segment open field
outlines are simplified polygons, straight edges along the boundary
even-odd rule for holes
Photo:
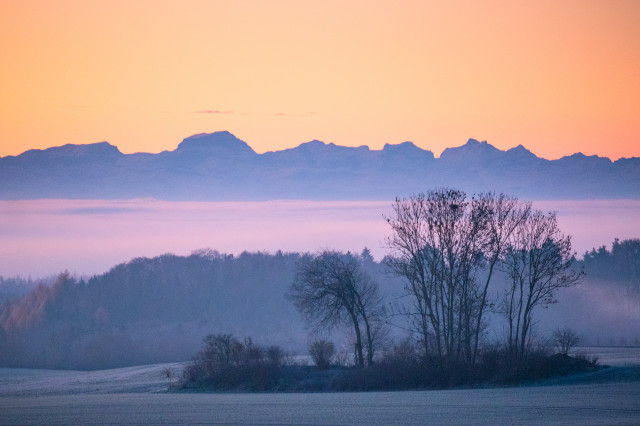
[[[579,355],[592,356],[598,357],[598,365],[619,366],[623,366],[640,365],[640,347],[620,347],[613,346],[609,347],[575,347],[569,354],[573,356]]]
[[[167,392],[168,384],[167,380],[163,373],[164,367],[169,367],[178,376],[184,364],[176,363],[139,366],[97,371],[77,371],[21,369],[0,368],[0,397],[36,397],[58,395],[65,395],[119,393],[148,393]]]
[[[629,382],[565,386],[539,386],[516,388],[396,392],[284,394],[155,394],[151,393],[56,395],[37,397],[0,397],[0,425],[38,424],[197,424],[338,425],[342,424],[381,425],[438,424],[535,424],[629,425],[640,423],[640,382]]]
[[[631,425],[640,423],[640,367],[637,363],[638,348],[590,348],[589,354],[599,355],[605,364],[609,353],[628,361],[597,372],[546,380],[522,387],[391,392],[347,393],[256,393],[252,394],[230,393],[205,394],[167,393],[167,380],[161,372],[167,366],[179,373],[182,364],[153,365],[90,372],[13,369],[0,369],[0,425],[43,424],[245,424],[291,425],[310,424],[321,425],[354,424],[372,425],[443,424],[536,424]]]

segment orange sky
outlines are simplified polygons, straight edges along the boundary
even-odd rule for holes
[[[552,159],[579,151],[614,158],[640,156],[640,1],[593,0],[428,2],[424,1],[158,1],[62,1],[0,0],[0,156],[19,154],[27,149],[107,140],[125,152],[173,150],[183,138],[195,133],[229,130],[260,152],[289,148],[312,139],[352,146],[367,145],[377,150],[385,144],[410,140],[437,155],[446,147],[463,145],[469,137],[487,141],[503,150],[522,143],[539,156]]]

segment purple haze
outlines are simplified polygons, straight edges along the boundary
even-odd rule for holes
[[[385,255],[384,238],[389,230],[382,216],[390,211],[391,202],[343,201],[193,202],[172,202],[144,199],[140,200],[48,200],[0,201],[0,276],[29,275],[35,278],[67,270],[79,274],[94,274],[104,272],[113,266],[136,257],[150,257],[169,252],[184,256],[199,248],[212,248],[224,253],[238,254],[243,251],[313,251],[330,248],[360,252],[366,245],[378,260]],[[557,210],[561,229],[573,236],[574,247],[580,257],[586,250],[603,245],[609,246],[614,238],[636,238],[640,236],[640,200],[593,200],[589,201],[538,201],[533,205],[541,210]]]

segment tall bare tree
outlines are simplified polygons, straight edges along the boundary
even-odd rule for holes
[[[386,260],[393,271],[406,279],[406,290],[412,301],[411,309],[408,313],[416,330],[421,337],[425,353],[435,353],[445,368],[457,366],[461,361],[471,365],[475,364],[485,315],[490,302],[488,296],[494,270],[503,256],[510,237],[519,224],[529,216],[530,204],[519,202],[516,198],[492,193],[481,194],[468,198],[464,192],[453,189],[444,188],[402,199],[397,199],[393,206],[393,214],[387,218],[393,234],[386,240],[392,254]]]
[[[425,353],[435,353],[445,369],[456,366],[463,357],[471,358],[475,331],[474,326],[482,321],[473,320],[479,314],[477,274],[483,263],[483,251],[488,242],[488,229],[491,216],[489,197],[468,199],[465,193],[459,190],[443,188],[403,199],[397,199],[393,206],[393,215],[386,219],[392,229],[392,235],[386,240],[392,255],[386,259],[390,267],[397,274],[406,278],[406,289],[413,302],[413,310],[409,313],[421,337]],[[429,347],[432,341],[434,348]]]
[[[490,303],[488,299],[488,293],[495,269],[504,255],[512,234],[529,216],[531,212],[531,203],[519,201],[516,197],[508,196],[504,194],[487,193],[476,196],[478,201],[488,213],[488,218],[482,244],[483,248],[486,273],[483,283],[479,283],[477,294],[478,299],[473,332],[473,346],[471,358],[471,363],[475,364],[477,357],[485,312]]]
[[[309,322],[314,330],[329,330],[339,325],[348,324],[353,328],[356,340],[355,345],[356,365],[362,367],[365,363],[363,346],[366,345],[367,364],[372,365],[376,346],[376,329],[381,323],[381,318],[384,312],[377,284],[370,279],[357,258],[349,253],[345,254],[333,251],[324,251],[317,255],[304,257],[300,260],[289,294],[296,306]]]
[[[571,268],[574,257],[571,247],[571,239],[559,230],[555,213],[545,213],[534,210],[512,233],[503,263],[504,269],[508,276],[509,282],[502,299],[502,311],[508,321],[508,344],[509,354],[512,361],[518,362],[526,356],[534,320],[534,313],[536,309],[556,302],[555,295],[558,289],[572,286],[578,283],[583,272]]]

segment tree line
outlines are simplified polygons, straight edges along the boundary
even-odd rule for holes
[[[61,273],[52,284],[41,283],[22,296],[12,295],[0,304],[0,366],[87,369],[96,369],[150,363],[181,361],[189,359],[199,346],[203,336],[213,331],[240,334],[259,334],[280,345],[297,349],[296,342],[304,338],[304,330],[295,308],[284,299],[286,288],[291,281],[296,264],[301,255],[296,253],[244,253],[233,256],[206,249],[197,251],[188,256],[164,255],[152,258],[137,258],[114,267],[105,273],[88,278],[77,278],[68,273]]]
[[[483,347],[489,342],[484,341],[487,311],[499,313],[506,319],[508,332],[505,344],[509,364],[515,366],[525,361],[532,342],[532,330],[537,309],[556,302],[555,295],[559,289],[577,284],[584,272],[573,267],[575,256],[571,249],[571,239],[560,231],[555,214],[542,212],[532,208],[531,204],[503,194],[485,193],[469,197],[462,191],[444,188],[394,201],[392,213],[386,218],[392,233],[385,241],[390,253],[384,260],[388,270],[403,280],[406,303],[396,305],[395,315],[405,317],[410,334],[420,344],[420,357],[448,375],[474,370]],[[375,336],[381,334],[381,325],[387,317],[377,289],[357,258],[350,254],[325,251],[314,256],[303,257],[299,262],[289,295],[314,329],[331,329],[340,323],[352,327],[355,337],[355,366],[373,365],[376,346]],[[506,282],[499,286],[495,284],[497,270]],[[500,297],[493,297],[493,288],[500,289]],[[366,348],[366,364],[363,355],[363,343]]]
[[[388,255],[376,262],[367,248],[358,254],[327,250],[317,253],[245,253],[235,256],[202,249],[188,256],[163,255],[151,259],[139,258],[87,279],[78,279],[65,272],[51,284],[28,283],[32,291],[22,295],[11,292],[21,278],[0,280],[0,292],[7,290],[0,308],[0,365],[58,368],[98,368],[189,359],[205,334],[218,333],[257,337],[255,347],[281,346],[298,353],[306,351],[308,340],[323,341],[337,331],[348,344],[349,360],[359,369],[384,363],[383,359],[410,359],[447,377],[476,375],[492,359],[500,358],[499,364],[513,369],[526,364],[535,348],[535,326],[541,307],[555,303],[558,290],[575,285],[584,274],[615,282],[618,269],[626,286],[637,285],[640,240],[615,241],[610,252],[604,247],[585,253],[583,260],[575,260],[570,237],[561,233],[554,213],[537,211],[529,203],[501,194],[488,193],[470,196],[459,190],[444,188],[395,200],[387,220],[390,231],[385,243]],[[506,331],[501,342],[488,333],[498,317],[502,319],[498,326]],[[300,318],[304,318],[311,334],[304,331]],[[331,342],[313,348],[321,353]]]
[[[590,251],[585,252],[582,261],[589,277],[595,280],[606,281],[613,283],[619,283],[632,290],[640,294],[640,239],[637,238],[620,241],[617,237],[613,242],[610,252],[605,246],[600,246],[597,250],[594,248]]]

